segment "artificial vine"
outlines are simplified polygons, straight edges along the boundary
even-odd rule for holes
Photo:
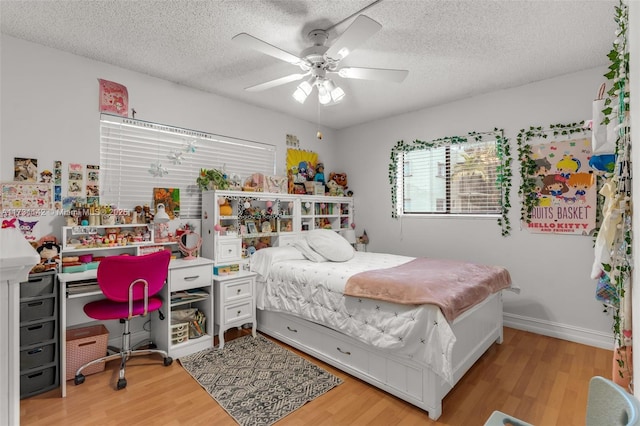
[[[490,136],[496,139],[497,155],[500,161],[497,170],[496,185],[500,190],[502,198],[501,207],[501,213],[498,219],[498,224],[501,228],[502,237],[510,235],[511,229],[508,213],[511,206],[510,201],[510,194],[512,175],[511,167],[512,161],[508,139],[503,137],[503,130],[495,128],[493,132],[482,133],[470,132],[467,137],[458,136],[446,137],[429,141],[423,141],[417,140],[407,143],[402,140],[397,142],[395,146],[391,150],[388,174],[391,187],[392,218],[398,218],[397,205],[397,195],[398,183],[397,178],[400,156],[400,154],[417,150],[426,150],[447,145],[463,144],[472,140],[477,142],[482,141],[485,137]]]
[[[615,21],[618,25],[612,49],[608,55],[610,61],[609,70],[604,76],[613,83],[605,102],[603,126],[612,123],[616,126],[616,162],[613,174],[607,178],[616,187],[614,199],[618,204],[620,219],[609,263],[602,263],[605,278],[612,284],[617,294],[617,302],[612,305],[605,305],[605,311],[613,310],[613,330],[619,378],[632,378],[630,351],[622,349],[632,344],[630,325],[623,322],[629,321],[630,315],[623,313],[625,290],[630,283],[632,270],[631,177],[630,151],[631,143],[628,125],[630,90],[628,75],[629,71],[629,56],[627,35],[628,25],[628,6],[621,0],[615,11]]]
[[[518,194],[521,199],[520,221],[526,223],[531,223],[533,208],[537,206],[539,201],[536,195],[536,185],[535,174],[536,166],[533,156],[532,146],[529,142],[533,139],[545,139],[551,134],[555,139],[559,136],[571,136],[575,134],[585,135],[587,131],[584,121],[568,124],[551,124],[547,130],[540,127],[530,127],[529,130],[521,129],[517,136],[518,155],[518,159],[520,163],[520,171],[521,183]]]

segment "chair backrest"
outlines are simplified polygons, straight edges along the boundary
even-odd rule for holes
[[[129,285],[135,281],[142,279],[148,283],[148,296],[152,296],[161,290],[168,274],[168,268],[171,256],[170,252],[164,250],[155,253],[139,256],[122,255],[105,257],[99,264],[97,271],[98,283],[103,293],[108,299],[119,302],[129,302]],[[133,300],[140,300],[144,299],[143,285],[135,285],[133,292]]]
[[[589,426],[636,426],[640,425],[640,402],[637,398],[630,394],[623,388],[610,380],[599,376],[595,376],[590,380],[586,418],[586,425]]]

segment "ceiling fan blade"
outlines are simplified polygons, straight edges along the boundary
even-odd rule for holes
[[[352,67],[338,69],[338,75],[344,78],[354,79],[377,80],[382,80],[400,83],[405,79],[409,72],[408,70],[384,69]]]
[[[256,85],[245,88],[245,90],[250,91],[260,91],[268,89],[291,82],[295,81],[300,80],[310,73],[296,73]]]
[[[276,58],[296,65],[303,61],[300,58],[294,55],[246,33],[240,33],[233,37],[232,40],[236,41],[244,46]]]
[[[359,15],[345,31],[338,38],[327,51],[325,54],[326,57],[338,61],[345,57],[356,48],[382,28],[381,24],[364,15]]]

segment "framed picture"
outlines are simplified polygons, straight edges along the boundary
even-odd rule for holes
[[[245,221],[245,226],[246,224],[248,234],[254,234],[258,233],[258,231],[256,225],[254,221]]]

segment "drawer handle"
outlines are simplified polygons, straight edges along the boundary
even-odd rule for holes
[[[30,355],[33,355],[39,353],[43,351],[43,348],[35,348],[37,349],[33,349],[27,352],[29,356]]]
[[[238,310],[237,312],[237,316],[239,316],[241,314],[241,310]]]
[[[352,352],[346,351],[341,350],[338,346],[337,349],[339,352],[350,356],[352,354],[350,353]]]
[[[37,324],[39,325],[30,326],[32,327],[27,327],[27,330],[31,331],[43,328],[43,325],[41,324]]]
[[[32,302],[27,304],[27,306],[31,307],[43,305],[44,302],[42,301],[35,301],[37,302]]]
[[[240,294],[242,290],[241,289],[237,289],[237,294]]]
[[[291,327],[287,326],[287,329],[290,331],[297,333],[299,331],[296,329],[292,329]]]
[[[184,280],[187,281],[191,281],[195,280],[199,278],[199,275],[195,275],[197,276],[193,276],[185,277]]]
[[[228,253],[232,253],[233,249],[228,249]]]

